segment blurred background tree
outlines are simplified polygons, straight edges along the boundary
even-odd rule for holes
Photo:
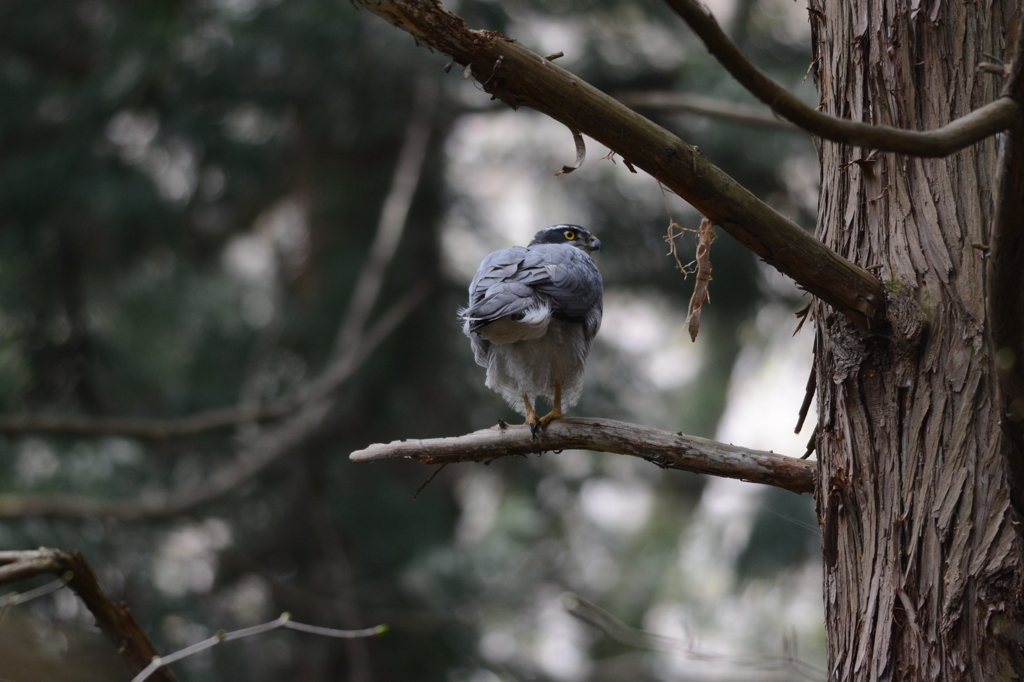
[[[175,418],[224,407],[246,414],[301,394],[344,355],[343,329],[388,196],[394,196],[399,153],[419,120],[430,126],[424,160],[411,165],[415,190],[402,237],[385,265],[380,295],[370,298],[369,327],[409,302],[417,305],[330,396],[271,419],[241,419],[180,438],[151,438],[112,428],[100,436],[9,428],[0,442],[0,548],[81,548],[112,596],[128,602],[161,651],[171,652],[223,628],[243,627],[290,610],[299,620],[338,628],[390,623],[387,637],[347,643],[279,632],[217,648],[174,667],[180,680],[449,680],[774,679],[771,671],[629,650],[570,618],[558,604],[562,590],[578,592],[626,620],[727,655],[773,655],[794,635],[809,660],[823,659],[818,544],[810,498],[705,479],[611,456],[579,452],[447,469],[414,500],[429,471],[416,464],[351,465],[346,454],[373,441],[460,434],[514,416],[484,385],[453,314],[482,255],[559,221],[585,224],[605,242],[606,315],[577,414],[611,417],[800,454],[803,439],[789,440],[810,362],[809,339],[787,340],[804,299],[726,236],[713,246],[714,280],[698,343],[683,338],[691,282],[677,270],[664,239],[671,219],[695,229],[700,216],[648,176],[631,174],[591,141],[587,164],[570,176],[551,177],[574,154],[570,134],[547,118],[499,106],[399,32],[345,2],[232,0],[132,3],[89,1],[0,4],[0,383],[0,408],[7,415],[101,418]],[[503,31],[542,53],[565,51],[561,64],[607,92],[674,91],[752,102],[662,5],[628,2],[459,2],[471,25]],[[811,226],[818,195],[814,147],[802,135],[682,114],[653,113],[751,190],[803,224]],[[68,592],[13,609],[0,624],[0,677],[12,679],[128,679],[123,666],[91,632],[91,618]],[[748,54],[777,79],[812,100],[813,88],[800,84],[810,60],[805,10],[785,0],[723,0],[711,8]],[[161,507],[168,490],[186,495],[245,463],[304,415],[271,461],[190,505]],[[693,257],[693,236],[677,237],[683,263]],[[82,499],[110,505],[90,514]]]

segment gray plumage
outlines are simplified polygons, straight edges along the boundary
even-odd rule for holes
[[[502,395],[512,408],[527,416],[527,408],[523,400],[524,393],[535,407],[538,396],[554,401],[556,380],[561,382],[561,409],[577,404],[582,391],[585,362],[601,322],[603,309],[603,284],[601,275],[588,252],[601,249],[601,243],[582,227],[571,225],[556,225],[540,231],[528,247],[512,247],[491,253],[483,260],[469,288],[469,307],[460,311],[464,332],[469,337],[477,364],[486,368],[486,385]]]

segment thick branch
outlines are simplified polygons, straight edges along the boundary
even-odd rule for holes
[[[991,349],[995,363],[1001,430],[1010,442],[1008,448],[1011,498],[1019,514],[1024,514],[1024,326],[1021,321],[1024,310],[1024,227],[1024,119],[1020,119],[1000,141],[996,182],[995,209],[987,270],[988,289],[987,308],[989,320]],[[1010,95],[1024,102],[1024,18],[1017,31],[1016,55],[1007,88]]]
[[[558,66],[497,32],[469,30],[464,20],[441,7],[437,0],[363,0],[364,7],[412,35],[418,42],[452,56],[457,63],[470,66],[469,72],[484,89],[515,108],[526,105],[594,138],[631,163],[658,179],[771,265],[794,279],[797,283],[865,327],[876,327],[884,317],[884,292],[880,282],[871,273],[839,256],[791,221],[775,211],[710,162],[698,150]]]
[[[830,141],[922,157],[944,157],[1009,128],[1024,115],[1024,109],[1012,98],[1004,96],[936,130],[921,132],[867,124],[834,117],[811,108],[770,78],[745,58],[739,49],[727,36],[707,9],[694,0],[664,0],[672,9],[677,12],[705,44],[710,53],[749,91],[772,108],[777,113],[806,131]]]
[[[815,464],[773,453],[746,449],[710,440],[617,421],[601,419],[568,418],[554,421],[535,439],[526,425],[501,425],[459,437],[422,440],[414,439],[374,445],[350,454],[353,462],[367,462],[385,459],[408,458],[428,463],[475,462],[513,455],[522,455],[567,449],[582,449],[636,456],[665,468],[739,479],[779,487],[798,493],[813,493],[816,474]]]
[[[803,132],[798,126],[776,117],[770,113],[758,108],[705,96],[653,91],[651,92],[629,92],[616,94],[617,100],[632,108],[665,112],[687,112],[718,119],[727,120],[748,125],[765,127],[788,132]]]
[[[67,584],[80,598],[96,619],[96,624],[119,652],[134,675],[144,670],[158,653],[126,604],[115,605],[100,586],[93,572],[79,552],[68,553],[53,549],[43,548],[38,550],[24,551],[0,551],[0,583],[7,583],[48,573],[58,576],[70,575]],[[163,669],[155,676],[164,682],[175,682],[176,678],[169,670]]]

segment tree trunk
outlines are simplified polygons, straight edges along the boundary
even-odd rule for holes
[[[819,420],[817,445],[820,479],[816,505],[823,530],[824,588],[830,680],[1012,680],[1024,675],[1024,657],[1016,633],[1022,630],[1022,549],[1007,483],[1006,444],[1000,434],[992,359],[986,335],[985,261],[992,217],[997,141],[992,138],[947,158],[925,160],[822,143],[818,236],[830,247],[861,266],[876,270],[888,289],[890,333],[868,336],[821,302],[817,305]],[[982,2],[899,0],[809,0],[821,109],[853,120],[918,129],[936,128],[997,97],[1002,86],[1000,76],[976,71],[985,54],[1010,57],[1022,3],[1017,0]]]

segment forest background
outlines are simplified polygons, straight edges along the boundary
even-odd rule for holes
[[[433,469],[414,463],[351,464],[347,454],[372,442],[459,434],[516,418],[484,384],[454,315],[479,259],[552,223],[583,223],[604,241],[605,323],[588,366],[587,389],[574,414],[621,419],[800,456],[809,435],[792,436],[811,362],[809,333],[791,337],[807,298],[724,234],[712,247],[714,278],[697,343],[688,340],[683,326],[692,284],[668,254],[670,222],[696,229],[700,215],[642,172],[635,175],[592,140],[580,170],[553,177],[575,154],[570,131],[530,111],[511,112],[401,32],[348,3],[317,0],[123,3],[92,1],[0,4],[0,412],[0,549],[80,548],[112,598],[125,600],[162,653],[288,612],[303,622],[348,629],[388,623],[389,634],[353,644],[280,631],[224,645],[173,666],[180,680],[565,680],[790,679],[782,653],[821,665],[824,658],[819,543],[811,497],[668,470],[622,456],[575,452],[448,467],[413,499]],[[460,2],[456,9],[472,26],[503,31],[541,54],[565,52],[558,63],[615,96],[671,92],[710,97],[741,114],[754,103],[668,10],[655,2],[518,2]],[[776,209],[810,229],[817,204],[818,162],[809,137],[768,120],[752,123],[649,107],[641,110],[700,147],[703,154]],[[0,626],[0,677],[10,680],[130,678],[73,593],[63,590],[5,611]],[[721,0],[710,8],[751,59],[808,102],[814,102],[806,8],[789,0]],[[559,596],[568,590],[595,602],[625,622],[678,639],[674,652],[646,652],[624,646],[566,613]],[[131,426],[199,414],[222,418],[168,435]],[[685,231],[675,238],[683,264],[693,259],[695,236]],[[45,415],[50,422],[26,430],[17,415]]]

